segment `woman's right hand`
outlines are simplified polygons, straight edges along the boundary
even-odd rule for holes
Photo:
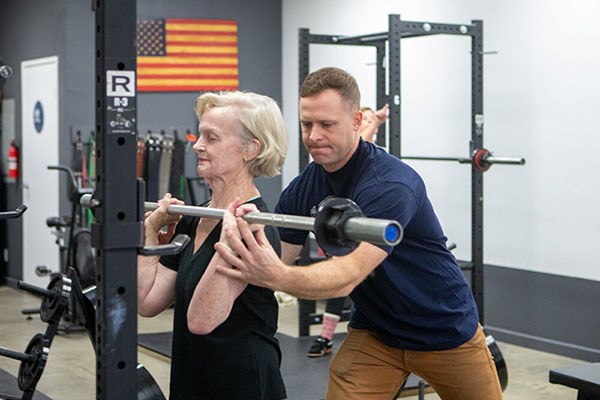
[[[158,201],[158,206],[154,211],[145,213],[145,220],[144,222],[146,231],[154,232],[159,235],[159,242],[162,244],[168,243],[171,239],[174,233],[177,222],[181,219],[181,215],[169,214],[168,211],[168,206],[174,204],[181,205],[185,202],[172,197],[171,193],[166,193],[162,199]],[[166,232],[160,230],[166,226],[168,227]]]

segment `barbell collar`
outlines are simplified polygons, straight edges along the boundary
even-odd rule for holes
[[[366,241],[370,243],[383,245],[394,246],[398,244],[402,239],[402,227],[397,221],[380,219],[357,217],[353,217],[348,219],[344,225],[343,230],[346,238],[353,241]],[[246,222],[302,230],[313,231],[315,227],[315,219],[311,217],[300,216],[259,212],[251,212],[242,217]],[[199,207],[183,205],[168,205],[168,213],[198,217],[208,218],[223,219],[225,210],[203,207]],[[154,202],[144,202],[144,211],[153,211],[158,207],[158,203]]]

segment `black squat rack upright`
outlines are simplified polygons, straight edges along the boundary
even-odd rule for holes
[[[388,133],[390,138],[386,138],[385,125],[380,126],[377,136],[377,144],[381,146],[389,145],[389,152],[401,159],[408,159],[442,161],[453,161],[472,165],[471,184],[472,213],[471,224],[472,240],[471,261],[458,261],[462,269],[471,272],[471,286],[479,312],[480,323],[484,323],[483,225],[483,173],[493,164],[506,164],[521,165],[525,163],[524,158],[506,157],[496,157],[489,151],[483,147],[483,21],[473,19],[470,24],[454,24],[408,21],[401,20],[400,15],[390,14],[388,18],[389,30],[385,32],[353,36],[313,34],[304,28],[299,29],[299,84],[301,84],[309,73],[309,44],[333,45],[372,46],[376,48],[376,94],[377,108],[389,103]],[[471,126],[470,155],[462,158],[452,157],[421,157],[403,156],[401,152],[401,51],[400,40],[433,35],[451,35],[464,36],[471,39]],[[322,314],[315,313],[315,301],[300,299],[299,304],[299,336],[309,335],[309,325],[321,323]],[[304,146],[299,146],[300,171],[309,163],[309,156]],[[386,75],[388,83],[386,93]],[[346,313],[341,319],[347,319]]]
[[[91,5],[95,13],[96,117],[97,146],[96,159],[96,191],[94,196],[98,203],[92,228],[92,243],[97,252],[96,282],[97,286],[96,311],[96,399],[136,399],[138,395],[136,386],[137,348],[137,255],[142,243],[143,215],[139,198],[141,194],[136,177],[137,125],[136,90],[136,0],[94,0]]]

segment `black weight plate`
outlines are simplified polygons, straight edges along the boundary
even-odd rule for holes
[[[95,251],[91,243],[91,234],[89,230],[80,230],[75,234],[74,241],[74,251],[75,263],[74,267],[77,272],[82,288],[86,288],[95,284],[96,264],[96,260]]]
[[[138,400],[165,400],[164,394],[162,392],[159,386],[146,368],[142,364],[138,364],[137,369]]]
[[[22,361],[20,365],[18,376],[18,386],[20,390],[25,391],[34,389],[42,375],[48,356],[49,348],[46,346],[46,342],[42,334],[36,334],[30,341],[24,353],[35,356],[35,360],[31,362]]]
[[[506,363],[502,353],[500,349],[492,335],[486,335],[486,340],[488,348],[494,360],[495,365],[499,379],[502,390],[503,391],[505,390],[508,384],[508,375]]]
[[[46,288],[54,292],[54,296],[44,298],[41,305],[40,314],[42,321],[49,323],[54,323],[59,322],[68,305],[71,293],[71,280],[65,276],[58,274],[53,274],[50,282]]]
[[[328,197],[322,201],[319,205],[314,225],[314,231],[317,242],[325,254],[335,256],[342,256],[351,252],[360,244],[346,238],[343,229],[344,224],[349,218],[356,217],[362,217],[363,215],[357,204],[350,199],[334,197]]]

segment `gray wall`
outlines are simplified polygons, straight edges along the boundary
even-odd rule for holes
[[[70,165],[73,134],[79,129],[86,138],[95,125],[94,104],[95,100],[94,85],[95,66],[94,61],[94,14],[89,1],[73,0],[1,0],[0,5],[0,57],[13,68],[14,74],[6,83],[3,97],[16,99],[16,141],[20,143],[20,63],[24,60],[53,55],[59,55],[60,105],[60,163]],[[176,0],[172,1],[140,0],[138,4],[138,17],[160,17],[222,19],[232,19],[238,22],[239,72],[240,90],[254,91],[273,97],[280,105],[282,100],[281,77],[281,4],[279,0],[256,0],[251,8],[244,0],[221,1],[209,0]],[[193,111],[193,102],[198,93],[143,93],[138,96],[138,125],[140,132],[164,129],[197,130],[197,123]],[[21,223],[11,220],[7,235],[9,260],[7,268],[7,277],[10,282],[21,277]],[[257,185],[269,206],[273,207],[281,190],[281,177],[258,179]],[[21,201],[21,192],[18,184],[8,184],[5,190],[7,208],[14,209]],[[49,190],[61,190],[61,215],[68,215],[70,210],[66,194],[65,179],[61,177],[61,187]]]
[[[15,114],[15,125],[16,143],[20,144],[21,121],[20,114],[21,106],[20,63],[24,60],[56,55],[62,60],[65,55],[65,33],[64,28],[68,17],[65,13],[66,2],[54,0],[48,1],[35,1],[3,0],[0,4],[0,56],[6,64],[11,66],[13,70],[13,76],[7,80],[3,93],[3,98],[14,98],[16,107]],[[6,272],[7,278],[22,278],[22,251],[21,244],[22,228],[20,220],[5,221],[6,225],[7,259]],[[13,209],[21,204],[21,195],[20,182],[5,184],[6,209]],[[59,132],[63,133],[65,124],[64,106],[62,102],[64,97],[64,88],[60,87],[61,107],[59,111]],[[59,81],[64,81],[64,71],[60,71]],[[6,153],[8,149],[2,149],[2,156]]]
[[[600,320],[597,305],[600,301],[600,282],[504,267],[485,265],[485,305],[487,330],[498,340],[536,349],[594,362],[600,361]]]
[[[162,1],[158,0],[139,0],[137,13],[139,18],[156,18],[161,17],[184,18],[227,19],[237,20],[238,26],[239,75],[239,89],[243,91],[254,91],[272,97],[281,105],[282,98],[281,77],[281,2],[277,0],[266,0],[254,1],[251,6],[242,0],[230,1],[206,0],[201,1],[189,0]],[[143,93],[138,96],[138,126],[141,133],[151,129],[155,131],[161,129],[176,129],[181,132],[187,129],[197,132],[197,122],[193,110],[193,102],[198,93]],[[281,177],[257,178],[257,184],[269,207],[273,209],[281,190]]]

